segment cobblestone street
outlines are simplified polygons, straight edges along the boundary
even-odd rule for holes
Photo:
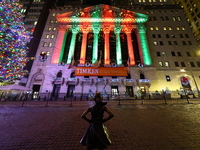
[[[107,105],[115,114],[114,118],[105,124],[109,130],[112,144],[107,150],[200,150],[200,100],[191,100],[189,105],[186,100],[180,100],[168,100],[166,105],[163,100],[149,100],[141,101],[139,100],[109,101]],[[86,130],[89,124],[82,119],[80,117],[83,111],[88,107],[93,105],[93,101],[73,101],[73,104],[68,101],[50,101],[47,108],[46,106],[46,102],[42,101],[26,101],[23,108],[22,106],[22,102],[0,102],[0,118],[1,122],[0,127],[0,149],[3,150],[83,150],[87,148],[78,143]]]

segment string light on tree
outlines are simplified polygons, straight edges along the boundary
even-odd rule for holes
[[[19,79],[28,74],[27,70],[23,70],[23,69],[26,64],[27,60],[27,55],[28,49],[27,44],[30,40],[30,33],[27,32],[24,26],[24,14],[20,11],[23,11],[22,6],[22,4],[18,1],[20,0],[3,0],[1,1],[0,2],[0,78],[5,81],[11,81],[17,79]]]

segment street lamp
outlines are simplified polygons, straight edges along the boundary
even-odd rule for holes
[[[194,76],[190,65],[190,62],[188,62],[188,67],[189,65],[190,72],[195,84],[198,94],[198,99],[200,97],[200,93],[198,87]]]

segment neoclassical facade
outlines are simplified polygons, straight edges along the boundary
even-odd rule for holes
[[[172,90],[177,92],[186,80],[190,83],[187,89],[198,88],[195,83],[191,75],[186,77],[176,67],[169,68],[173,61],[171,57],[166,57],[161,60],[154,55],[158,53],[158,47],[152,39],[151,31],[153,23],[149,22],[149,15],[145,14],[144,8],[136,12],[107,5],[99,5],[76,9],[73,8],[73,11],[66,11],[67,6],[62,8],[52,9],[50,13],[36,57],[28,80],[27,87],[33,88],[33,93],[37,96],[43,97],[49,95],[53,97],[84,97],[91,95],[97,91],[102,93],[105,96],[113,97],[117,96],[126,97],[142,96],[147,97],[155,90]],[[160,37],[163,31],[155,30]],[[165,60],[165,68],[159,63]],[[166,46],[166,49],[171,49]],[[169,82],[173,79],[174,82]],[[164,52],[167,54],[171,52]]]

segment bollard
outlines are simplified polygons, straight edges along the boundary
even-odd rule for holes
[[[69,106],[70,107],[72,107],[72,101],[73,97],[71,97],[71,102]]]
[[[24,99],[23,97],[22,108],[24,105],[25,97]]]
[[[44,101],[46,101],[46,95],[44,98]]]

